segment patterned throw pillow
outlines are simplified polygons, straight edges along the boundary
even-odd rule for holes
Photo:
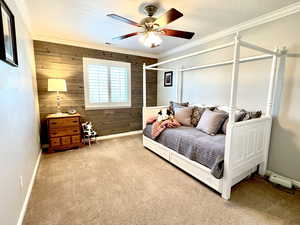
[[[171,101],[170,102],[169,109],[174,115],[175,113],[174,107],[175,108],[187,107],[189,106],[189,102],[182,103],[178,103]]]
[[[260,118],[262,114],[262,111],[259,111],[249,112],[243,109],[236,111],[235,116],[235,122],[244,121],[256,118]],[[229,118],[227,118],[223,124],[222,127],[222,131],[225,135],[226,133],[227,126],[229,119]]]
[[[201,107],[195,106],[193,109],[193,111],[191,117],[191,124],[195,127],[196,127],[202,115],[205,110],[206,109]]]
[[[262,111],[254,111],[250,112],[245,110],[241,110],[245,112],[244,116],[242,117],[240,121],[244,121],[256,118],[260,118],[262,114]]]
[[[235,122],[241,121],[241,120],[245,115],[245,111],[243,110],[236,110],[235,115]],[[222,131],[225,135],[226,134],[227,126],[229,119],[228,117],[223,124],[222,127]]]

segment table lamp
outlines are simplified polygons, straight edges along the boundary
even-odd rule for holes
[[[48,91],[56,91],[57,95],[56,101],[57,105],[57,110],[56,114],[63,114],[61,113],[60,104],[61,98],[59,94],[59,92],[67,92],[67,90],[66,81],[63,79],[48,79]]]

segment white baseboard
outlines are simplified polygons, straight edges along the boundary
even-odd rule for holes
[[[40,150],[35,166],[30,182],[28,188],[24,202],[19,217],[17,224],[18,225],[22,225],[29,201],[31,194],[32,190],[35,180],[37,173],[38,168],[39,166],[42,153],[42,150]]]
[[[270,170],[267,170],[266,172],[266,176],[268,176],[268,177],[272,175],[270,174],[275,174],[285,178],[286,179],[292,182],[292,185],[296,188],[300,188],[300,182],[296,180],[283,176]]]
[[[127,136],[133,135],[142,134],[142,130],[136,130],[138,131],[133,131],[121,133],[109,135],[97,137],[97,140],[105,140],[115,138]]]

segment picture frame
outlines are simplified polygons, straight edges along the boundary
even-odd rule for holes
[[[17,46],[16,39],[15,21],[13,13],[10,10],[4,0],[0,0],[0,60],[1,60],[13,66],[18,66]]]
[[[173,71],[167,71],[169,72],[165,72],[164,75],[164,87],[172,87],[173,85]]]

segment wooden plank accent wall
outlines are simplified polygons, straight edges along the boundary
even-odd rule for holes
[[[36,66],[38,91],[40,111],[40,115],[42,122],[42,143],[46,143],[44,121],[47,115],[56,111],[56,93],[47,91],[48,78],[62,78],[66,80],[68,92],[61,93],[62,99],[61,105],[62,111],[66,111],[70,109],[75,109],[81,114],[83,119],[87,121],[92,121],[98,134],[105,135],[138,130],[142,130],[142,67],[143,63],[150,64],[156,63],[157,59],[98,50],[59,44],[40,41],[34,41],[34,47]],[[131,94],[132,108],[91,110],[85,110],[84,103],[83,61],[82,60],[83,57],[95,58],[118,61],[122,61],[131,63]],[[147,71],[147,106],[155,106],[157,101],[157,71]]]

